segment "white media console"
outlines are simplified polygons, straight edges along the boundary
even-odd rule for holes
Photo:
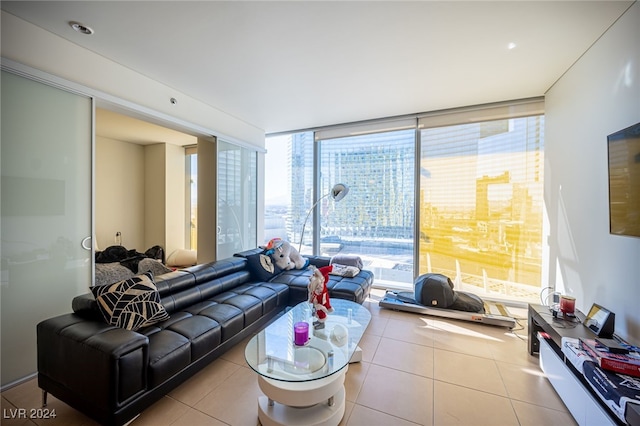
[[[594,338],[593,333],[581,324],[585,316],[580,312],[576,310],[577,320],[565,322],[553,316],[548,306],[530,304],[528,317],[529,339],[529,354],[539,353],[539,362],[542,370],[578,424],[584,426],[624,425],[600,399],[583,377],[565,358],[561,351],[562,337],[585,338]],[[545,333],[550,337],[546,338],[539,337],[539,333]]]

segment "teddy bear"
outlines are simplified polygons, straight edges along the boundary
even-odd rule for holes
[[[324,328],[324,323],[328,314],[334,311],[331,306],[328,292],[327,283],[329,279],[328,275],[332,270],[334,266],[331,265],[319,268],[312,267],[313,272],[309,278],[308,291],[308,301],[313,307],[314,315],[318,320],[313,322],[314,328],[319,329]]]
[[[307,267],[309,263],[309,260],[301,256],[299,252],[287,241],[283,240],[280,238],[272,238],[266,246],[261,246],[265,251],[265,253],[271,256],[277,266],[284,270],[299,269],[303,269]]]

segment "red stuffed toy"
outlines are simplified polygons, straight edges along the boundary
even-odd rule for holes
[[[314,269],[312,274],[309,279],[308,291],[309,297],[309,301],[314,307],[315,315],[319,320],[313,325],[317,328],[322,328],[326,320],[327,314],[334,311],[330,303],[329,295],[327,285],[329,278],[329,274],[332,270],[334,266],[331,265],[317,269]]]

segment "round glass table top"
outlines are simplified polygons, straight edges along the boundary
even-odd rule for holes
[[[347,365],[371,318],[369,311],[357,303],[340,299],[331,299],[331,305],[334,311],[327,316],[322,328],[314,328],[311,305],[307,302],[302,302],[284,313],[252,338],[245,348],[245,357],[248,364],[253,370],[264,377],[276,380],[295,382],[300,382],[321,379],[339,371]],[[308,340],[302,344],[299,336],[295,335],[294,324],[306,321],[309,325]]]

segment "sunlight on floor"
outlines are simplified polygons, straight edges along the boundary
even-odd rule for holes
[[[440,321],[436,321],[425,318],[420,319],[426,324],[420,328],[429,328],[430,329],[444,331],[461,335],[489,340],[499,342],[504,341],[494,336],[492,336],[473,330],[447,322]]]
[[[538,377],[545,378],[547,377],[544,372],[540,371],[542,370],[537,370],[530,368],[522,368],[521,371],[527,374]]]

